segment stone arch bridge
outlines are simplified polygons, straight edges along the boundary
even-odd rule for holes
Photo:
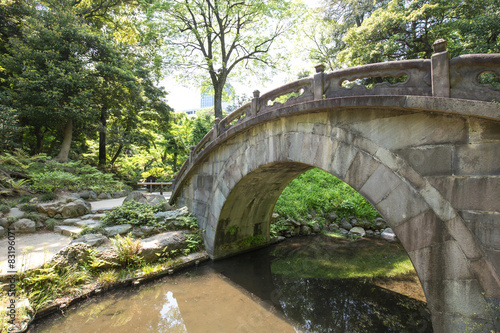
[[[261,96],[256,90],[253,100],[216,124],[198,145],[192,148],[190,156],[175,179],[171,202],[188,206],[197,218],[204,233],[206,248],[213,259],[238,253],[269,242],[270,219],[276,200],[291,180],[311,168],[320,168],[335,175],[357,190],[372,203],[393,229],[408,253],[420,279],[427,299],[435,332],[463,332],[475,329],[479,332],[500,331],[500,126],[500,89],[480,82],[485,75],[500,76],[500,54],[466,55],[451,59],[441,43],[435,43],[435,53],[430,60],[410,60],[374,64],[324,73],[324,67],[317,65],[317,73],[312,77],[293,82]],[[397,84],[381,83],[367,86],[363,84],[387,76],[401,78]]]

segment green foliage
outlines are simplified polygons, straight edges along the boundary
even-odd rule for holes
[[[47,193],[43,193],[39,198],[40,201],[43,202],[48,202],[56,199],[57,197],[55,193],[54,192],[51,192]]]
[[[3,213],[8,213],[10,210],[10,206],[6,204],[0,204],[0,212]]]
[[[54,299],[59,295],[67,294],[72,292],[80,285],[84,284],[90,280],[90,274],[86,271],[80,269],[77,265],[61,268],[57,268],[51,264],[47,264],[40,268],[28,271],[20,274],[19,279],[19,287],[27,293],[31,303],[35,309],[39,309],[48,302]]]
[[[97,283],[103,287],[108,287],[113,284],[119,280],[119,275],[117,271],[113,269],[111,269],[99,273],[98,277],[97,278]]]
[[[60,224],[61,222],[59,220],[51,218],[48,218],[45,222],[45,226],[46,226],[48,230],[54,230],[54,227]]]
[[[104,217],[100,220],[106,225],[130,224],[135,225],[155,225],[156,221],[154,217],[155,211],[154,207],[146,203],[141,203],[134,201],[128,201],[114,210],[109,212],[106,212]]]
[[[351,187],[334,176],[326,172],[319,169],[312,169],[299,176],[288,185],[282,193],[277,202],[274,210],[280,215],[297,219],[301,216],[305,216],[313,211],[320,212],[328,212],[335,211],[339,217],[347,217],[351,215],[372,220],[380,214],[357,192]]]
[[[124,264],[128,265],[132,264],[136,264],[140,263],[141,257],[140,259],[139,255],[141,248],[141,240],[139,239],[135,240],[130,234],[125,237],[118,235],[114,238],[111,241],[118,255],[119,260]]]

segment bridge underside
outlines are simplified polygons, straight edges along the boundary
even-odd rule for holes
[[[373,204],[393,229],[408,253],[420,279],[432,314],[434,332],[464,332],[474,326],[484,331],[499,330],[500,296],[500,182],[500,121],[454,113],[453,105],[461,106],[455,99],[447,111],[401,107],[383,104],[346,107],[338,107],[339,103],[323,101],[321,106],[311,103],[293,107],[292,113],[285,108],[254,120],[251,125],[225,134],[190,172],[183,182],[174,199],[180,204],[187,204],[198,218],[205,233],[205,244],[211,256],[216,259],[268,243],[271,214],[279,195],[292,179],[309,169],[317,167],[335,175],[357,190]]]

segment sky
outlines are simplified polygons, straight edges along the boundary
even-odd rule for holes
[[[166,77],[160,84],[160,86],[164,86],[168,93],[167,98],[167,104],[172,107],[176,111],[182,111],[196,109],[200,108],[201,100],[200,88],[193,86],[186,86],[176,81],[174,77]],[[258,84],[258,86],[245,86],[238,82],[232,81],[228,81],[234,88],[237,95],[245,94],[251,97],[254,90],[259,90],[261,94],[278,87],[286,83],[295,80],[284,73],[280,75],[276,75],[272,81]],[[297,68],[297,73],[302,68],[310,69],[313,73],[315,63],[309,62],[304,62],[301,58],[303,57],[297,57],[292,60],[291,68]],[[305,3],[311,7],[317,7],[322,0],[305,0]]]

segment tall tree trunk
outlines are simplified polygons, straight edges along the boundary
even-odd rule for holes
[[[69,154],[72,140],[73,125],[73,121],[69,120],[66,124],[64,128],[64,136],[60,151],[58,155],[55,159],[56,160],[60,162],[67,162],[69,158]]]
[[[114,156],[113,157],[110,163],[110,165],[113,165],[117,159],[121,152],[123,148],[123,144],[120,144],[118,149]]]
[[[224,84],[219,83],[218,85],[214,86],[214,108],[215,118],[223,119],[222,118],[222,93],[224,86]]]
[[[99,129],[99,144],[98,163],[99,167],[103,168],[106,164],[106,145],[107,123],[107,113],[105,108],[101,108],[101,125]]]
[[[43,152],[43,139],[45,131],[43,131],[42,132],[41,127],[35,127],[34,129],[34,133],[36,140],[36,144],[33,154],[39,154]]]

